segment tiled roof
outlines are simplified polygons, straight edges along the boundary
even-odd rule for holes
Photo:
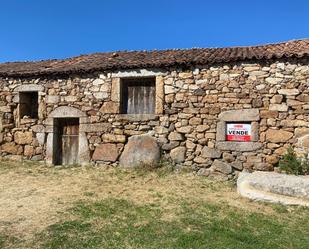
[[[62,75],[74,73],[86,73],[95,71],[106,70],[144,68],[156,68],[172,66],[187,66],[201,64],[210,64],[214,63],[238,61],[252,59],[258,60],[269,59],[277,59],[285,57],[303,57],[309,55],[309,39],[303,39],[301,40],[296,40],[280,43],[255,46],[219,48],[201,48],[170,50],[138,51],[126,51],[99,53],[84,55],[67,59],[59,60],[50,60],[34,62],[18,62],[4,63],[0,64],[0,76],[24,77],[29,76],[52,75]]]

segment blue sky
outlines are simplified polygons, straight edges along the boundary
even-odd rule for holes
[[[283,41],[309,37],[309,0],[236,0],[209,1],[195,0],[115,0],[111,1],[83,0],[0,0],[0,62],[64,58],[87,53],[121,50],[144,50],[174,48],[241,46]]]

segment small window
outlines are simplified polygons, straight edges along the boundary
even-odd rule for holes
[[[26,118],[37,119],[38,117],[38,92],[20,92],[19,95],[19,108],[20,118]]]
[[[121,84],[122,88],[121,95],[121,108],[123,114],[155,114],[155,78],[135,78],[133,79],[123,79]]]

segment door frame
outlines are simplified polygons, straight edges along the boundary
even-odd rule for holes
[[[47,119],[45,120],[47,136],[46,149],[46,155],[45,160],[47,165],[53,165],[54,160],[53,159],[54,152],[55,134],[54,136],[55,128],[55,124],[54,120],[58,118],[79,118],[79,131],[78,138],[79,142],[78,147],[78,154],[77,163],[81,165],[85,165],[89,164],[90,160],[90,153],[88,141],[85,130],[80,127],[87,125],[89,122],[87,115],[83,112],[75,108],[67,106],[60,106],[54,110],[49,114]]]
[[[53,147],[54,145],[53,152],[53,164],[56,165],[73,165],[77,163],[78,157],[78,148],[76,152],[75,150],[74,156],[73,163],[65,163],[68,159],[68,155],[66,152],[69,152],[62,146],[64,146],[64,139],[67,140],[63,137],[71,136],[75,136],[77,138],[73,140],[75,140],[78,147],[79,141],[78,142],[79,130],[79,118],[73,118],[69,117],[71,118],[54,118],[54,136]],[[69,126],[66,125],[69,123],[75,123],[74,125],[78,127],[78,132],[75,134],[69,135],[64,133],[64,128]],[[72,155],[72,148],[74,147],[71,142],[70,144],[71,150],[70,149],[69,154]]]

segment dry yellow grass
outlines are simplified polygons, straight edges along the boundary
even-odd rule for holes
[[[64,211],[71,207],[79,200],[94,201],[109,198],[127,199],[138,204],[145,204],[158,203],[167,211],[163,218],[169,220],[176,218],[172,215],[177,211],[177,199],[204,201],[231,206],[250,211],[276,214],[271,206],[252,202],[238,196],[232,183],[219,183],[206,178],[197,176],[191,173],[169,173],[161,177],[155,172],[145,173],[102,167],[91,167],[57,168],[36,164],[5,162],[0,162],[0,233],[9,234],[26,240],[32,239],[34,235],[63,218]]]

